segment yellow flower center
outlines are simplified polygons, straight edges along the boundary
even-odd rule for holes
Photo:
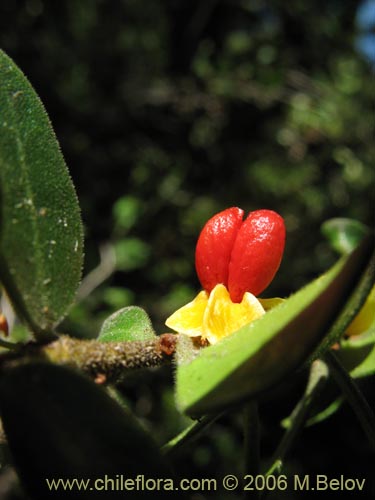
[[[217,284],[209,295],[204,291],[200,292],[193,301],[179,309],[166,320],[166,325],[170,328],[180,333],[193,337],[201,336],[202,339],[207,340],[210,344],[214,344],[223,338],[233,333],[238,330],[243,326],[262,316],[266,312],[261,303],[255,296],[248,292],[245,293],[241,303],[233,303],[230,298],[229,292],[223,284]]]

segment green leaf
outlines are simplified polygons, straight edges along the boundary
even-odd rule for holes
[[[343,342],[340,349],[337,352],[337,356],[344,367],[348,370],[353,378],[360,378],[370,376],[375,374],[375,325],[368,330],[368,331],[361,335],[352,337]]]
[[[136,306],[130,306],[119,310],[106,319],[103,324],[99,335],[98,340],[105,342],[138,341],[153,339],[156,336],[149,317],[145,311],[141,308]]]
[[[142,205],[141,201],[137,198],[129,195],[130,196],[123,196],[117,200],[113,207],[113,217],[114,215],[116,229],[120,232],[128,232],[136,223],[139,217],[142,210]]]
[[[0,50],[0,108],[1,112],[0,127],[0,278],[19,314],[39,337],[53,329],[65,315],[74,298],[80,280],[82,264],[82,228],[78,203],[75,191],[50,123],[42,104],[29,82],[9,57]]]
[[[356,288],[351,295],[324,339],[314,353],[313,358],[317,357],[324,353],[328,348],[337,342],[341,341],[344,333],[348,330],[357,330],[365,327],[370,319],[369,309],[372,310],[373,296],[372,290],[375,280],[375,254],[370,260],[368,265],[363,275],[359,277]],[[353,323],[357,325],[354,329]]]
[[[54,496],[48,489],[45,479],[74,478],[93,480],[106,477],[116,480],[117,473],[122,477],[135,479],[138,474],[144,474],[146,478],[172,477],[155,443],[131,415],[123,410],[103,389],[81,375],[66,368],[44,363],[30,363],[7,369],[2,375],[0,382],[0,411],[9,446],[16,467],[27,491],[34,500]],[[148,497],[144,491],[138,491],[134,489],[131,493],[131,498],[163,498],[163,492],[153,490]],[[91,498],[95,491],[79,491],[73,489],[69,498]],[[105,498],[112,498],[116,494],[110,491]],[[68,494],[61,489],[60,494]],[[128,492],[122,491],[122,495]]]
[[[315,349],[329,329],[351,292],[357,285],[369,260],[372,247],[372,239],[368,238],[350,255],[341,259],[333,268],[260,318],[214,345],[197,351],[186,349],[186,342],[193,343],[190,339],[182,341],[185,346],[178,346],[178,361],[176,395],[177,402],[180,408],[189,415],[197,416],[207,413],[220,410],[224,407],[238,403],[270,387],[287,374],[299,367]]]
[[[323,223],[321,229],[323,234],[328,240],[333,248],[339,253],[343,255],[350,253],[358,244],[368,232],[368,227],[358,221],[347,218],[333,218]]]

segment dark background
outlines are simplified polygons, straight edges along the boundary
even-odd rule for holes
[[[332,217],[350,217],[372,226],[374,221],[374,69],[375,65],[374,2],[351,0],[284,1],[278,0],[166,0],[121,0],[0,1],[0,45],[26,74],[46,107],[76,187],[82,210],[86,238],[85,277],[99,264],[101,251],[104,256],[98,279],[86,278],[79,302],[73,309],[64,327],[76,336],[96,336],[102,320],[118,308],[135,303],[145,308],[161,334],[165,318],[200,290],[194,268],[194,246],[202,225],[212,214],[229,206],[239,206],[246,211],[271,207],[285,218],[288,230],[286,252],[279,272],[264,296],[287,296],[328,268],[337,258],[320,232],[321,223]],[[304,431],[286,466],[288,473],[346,474],[355,478],[369,477],[374,465],[366,439],[347,406],[324,423]],[[161,443],[172,437],[187,421],[174,410],[171,371],[163,370],[128,380],[122,388],[134,410]],[[234,413],[222,419],[177,464],[187,477],[212,477],[241,471],[241,417]],[[261,406],[263,456],[268,459],[282,433],[278,422],[289,413],[303,389],[304,373],[301,377],[266,396]],[[112,251],[118,259],[112,266]]]

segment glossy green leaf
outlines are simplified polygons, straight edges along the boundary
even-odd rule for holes
[[[347,218],[333,218],[323,223],[321,228],[322,232],[335,250],[339,253],[344,255],[350,253],[358,244],[361,240],[368,232],[368,227],[358,221]]]
[[[145,311],[141,308],[136,306],[130,306],[119,310],[106,319],[103,324],[99,335],[98,340],[105,342],[138,341],[148,340],[154,338],[155,334],[149,317]]]
[[[60,322],[73,300],[80,280],[82,263],[82,228],[78,203],[74,188],[47,115],[40,100],[24,75],[4,52],[0,51],[0,222],[0,278],[20,317],[25,320],[36,334],[42,336]]]
[[[138,474],[143,474],[148,478],[160,478],[171,477],[170,472],[151,437],[144,431],[133,417],[122,409],[103,389],[81,375],[62,367],[41,363],[30,363],[7,369],[0,379],[0,411],[10,450],[21,479],[32,499],[53,498],[58,492],[51,493],[46,484],[46,478],[53,479],[64,478],[95,479],[107,477],[115,479],[117,474],[123,477],[135,479]],[[121,491],[122,496],[134,498],[165,498],[165,493],[155,490],[148,495],[143,491],[134,490],[130,492]],[[68,498],[91,498],[95,491],[91,490],[78,492],[74,488]],[[105,492],[97,491],[99,498],[117,498],[114,491]],[[68,493],[60,490],[60,495]]]
[[[197,351],[187,349],[186,344],[190,339],[184,340],[185,347],[181,345],[178,349],[178,361],[176,397],[179,407],[188,414],[195,416],[219,410],[227,406],[235,404],[268,388],[301,365],[314,350],[324,337],[352,291],[357,285],[368,263],[372,249],[372,241],[369,237],[353,253],[339,261],[333,268],[260,318],[215,345]]]

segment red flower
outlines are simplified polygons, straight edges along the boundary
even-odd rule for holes
[[[272,280],[280,264],[285,244],[285,229],[283,219],[275,212],[268,210],[258,210],[250,213],[247,219],[243,222],[243,210],[233,207],[217,214],[206,223],[198,239],[196,250],[196,267],[198,276],[204,289],[193,300],[173,313],[166,321],[166,325],[177,332],[193,337],[199,337],[210,344],[214,344],[265,314],[265,311],[280,303],[282,299],[258,299],[254,296],[263,291]]]
[[[285,226],[282,217],[274,211],[262,209],[251,212],[243,222],[243,210],[236,207],[232,207],[217,214],[208,221],[202,230],[197,243],[196,252],[196,268],[198,276],[203,288],[209,293],[218,284],[222,284],[227,287],[232,301],[236,303],[241,302],[245,292],[249,292],[257,296],[270,284],[280,265],[285,245]]]

